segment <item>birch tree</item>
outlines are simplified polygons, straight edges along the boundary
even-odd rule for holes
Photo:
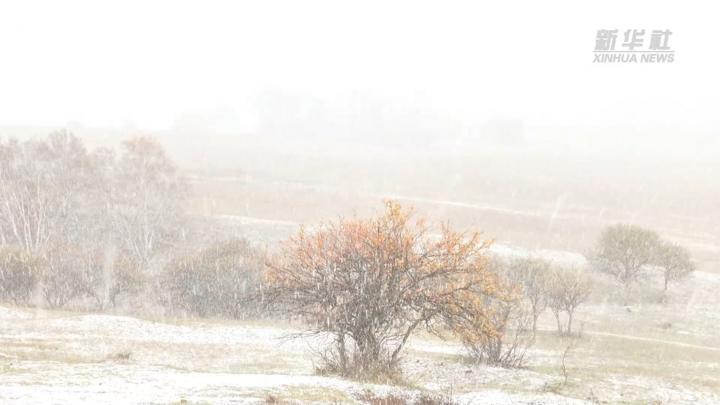
[[[84,221],[80,219],[84,212],[81,208],[85,193],[90,190],[93,180],[92,166],[86,149],[80,140],[67,132],[62,131],[51,134],[46,141],[27,141],[23,143],[13,140],[0,145],[0,237],[3,243],[17,245],[29,252],[35,253],[39,251],[52,239],[76,237],[82,234]]]
[[[123,143],[123,152],[118,162],[117,173],[112,193],[112,218],[122,248],[126,250],[140,263],[146,267],[155,253],[167,242],[177,237],[180,232],[180,223],[182,204],[185,193],[182,177],[175,165],[168,157],[162,147],[156,140],[146,137],[132,138]]]

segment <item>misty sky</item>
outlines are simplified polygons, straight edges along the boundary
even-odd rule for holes
[[[0,125],[62,126],[72,121],[92,126],[166,129],[186,114],[198,115],[226,131],[252,131],[257,124],[257,102],[268,88],[330,103],[356,93],[397,106],[428,108],[463,122],[498,118],[519,119],[531,124],[596,126],[667,127],[713,132],[719,128],[720,91],[717,17],[719,11],[712,3],[643,1],[551,2],[425,2],[171,1],[1,1],[0,10]],[[677,54],[674,64],[597,65],[592,63],[596,30],[606,29],[672,29],[670,44]]]

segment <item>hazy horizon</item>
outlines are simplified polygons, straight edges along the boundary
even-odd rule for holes
[[[440,7],[428,4],[367,2],[354,6],[332,2],[279,2],[245,3],[218,1],[200,4],[189,2],[125,2],[114,4],[87,1],[4,3],[0,15],[0,46],[4,61],[0,66],[0,126],[31,126],[62,127],[71,124],[120,130],[163,131],[195,126],[211,133],[265,133],[271,116],[306,125],[307,135],[341,136],[353,119],[359,133],[367,135],[413,124],[433,138],[458,130],[472,130],[489,121],[516,120],[529,127],[608,128],[623,128],[643,131],[670,128],[678,141],[688,133],[717,138],[720,120],[715,112],[720,103],[720,81],[713,79],[720,67],[720,57],[714,50],[714,9],[711,2],[685,7],[667,2],[604,2],[588,8],[576,2],[474,4],[458,2]],[[620,29],[671,30],[670,44],[677,54],[674,64],[592,64],[596,32],[601,29]],[[573,19],[556,18],[562,14],[574,15]]]

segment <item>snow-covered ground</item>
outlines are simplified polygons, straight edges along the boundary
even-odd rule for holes
[[[318,343],[305,339],[287,339],[292,329],[245,323],[187,321],[171,323],[158,322],[122,316],[63,313],[49,311],[0,307],[1,340],[4,351],[0,356],[0,403],[170,403],[179,401],[219,403],[261,403],[268,394],[310,402],[354,402],[356,396],[368,389],[382,396],[391,393],[414,395],[416,390],[404,388],[359,383],[337,378],[313,375],[311,349]],[[521,403],[526,396],[492,389],[457,394],[465,403]],[[413,351],[456,352],[458,348],[419,341],[414,342]],[[538,395],[548,403],[573,402],[551,394]]]
[[[558,349],[549,341],[551,334],[532,351],[530,368],[517,370],[470,365],[462,361],[460,345],[430,337],[417,337],[410,343],[404,365],[408,387],[365,384],[333,377],[318,376],[313,373],[313,351],[321,343],[316,339],[289,339],[287,335],[298,330],[292,325],[269,322],[188,321],[168,320],[161,322],[131,317],[0,307],[0,403],[64,404],[69,403],[175,403],[184,400],[190,403],[262,403],[268,395],[304,403],[356,403],[363,392],[369,390],[380,396],[391,394],[413,396],[424,390],[452,394],[459,403],[498,404],[569,404],[584,403],[598,394],[610,401],[656,399],[670,403],[711,403],[720,400],[716,389],[697,390],[697,385],[683,383],[683,379],[667,379],[663,376],[627,375],[614,364],[611,355],[601,356],[594,349],[611,337],[589,335],[571,362],[570,386],[558,388],[561,378],[557,369]],[[689,362],[684,367],[720,370],[715,358],[702,356],[706,364]],[[581,372],[581,368],[602,369],[603,356],[608,364],[603,379],[594,381],[596,374]],[[665,350],[685,350],[689,348],[667,345]],[[710,354],[699,347],[689,349]]]

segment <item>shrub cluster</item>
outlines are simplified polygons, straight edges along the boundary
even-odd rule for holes
[[[0,300],[7,302],[11,302],[17,305],[28,304],[35,288],[38,278],[38,260],[30,254],[19,248],[10,246],[0,247]]]
[[[264,259],[264,255],[252,247],[244,240],[230,240],[213,245],[194,254],[177,258],[166,265],[162,278],[162,290],[167,296],[167,301],[171,309],[180,310],[188,314],[204,317],[209,316],[239,318],[258,314],[262,303],[258,298],[261,294]]]

